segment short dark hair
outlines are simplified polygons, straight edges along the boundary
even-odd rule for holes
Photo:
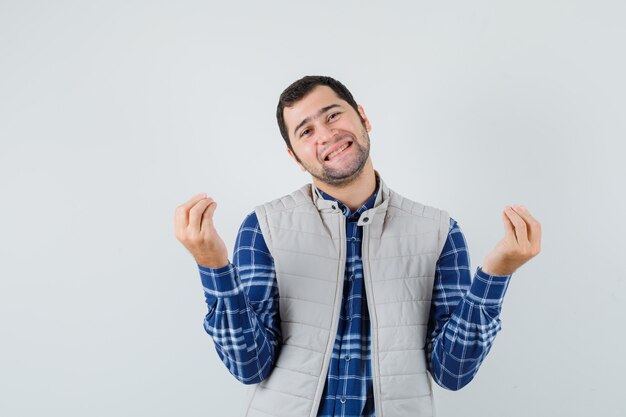
[[[364,124],[364,121],[359,112],[357,104],[349,90],[340,82],[328,76],[306,76],[294,82],[282,92],[279,99],[276,114],[278,124],[280,132],[289,149],[293,151],[289,138],[289,134],[284,119],[284,107],[290,107],[295,103],[303,98],[316,87],[322,85],[330,87],[339,98],[347,102],[357,113]]]

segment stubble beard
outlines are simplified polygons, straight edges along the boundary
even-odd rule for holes
[[[337,187],[343,187],[353,182],[359,175],[362,171],[369,157],[370,145],[370,141],[368,133],[366,129],[362,127],[361,132],[361,136],[365,142],[365,146],[361,145],[357,140],[353,141],[351,146],[357,151],[355,158],[346,165],[336,168],[323,166],[317,170],[302,164],[307,171],[315,178],[324,183]]]

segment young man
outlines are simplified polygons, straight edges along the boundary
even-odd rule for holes
[[[246,416],[429,416],[433,414],[431,383],[427,371],[438,384],[454,391],[471,382],[500,328],[499,311],[512,273],[540,251],[541,226],[523,206],[506,207],[502,214],[505,234],[471,280],[467,247],[460,226],[445,211],[414,202],[390,190],[373,167],[369,152],[371,123],[344,85],[330,77],[308,76],[293,83],[281,94],[276,117],[290,156],[312,176],[312,183],[286,196],[260,206],[244,220],[237,239],[232,263],[212,221],[217,203],[202,192],[176,209],[176,236],[193,255],[199,267],[209,311],[205,319],[205,329],[213,338],[218,354],[231,373],[245,384],[255,384],[246,408]]]

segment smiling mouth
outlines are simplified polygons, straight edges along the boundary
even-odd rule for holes
[[[352,142],[349,142],[347,143],[338,149],[334,151],[328,155],[324,158],[324,161],[329,161],[341,154],[352,145]]]

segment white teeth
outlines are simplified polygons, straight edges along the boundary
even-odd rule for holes
[[[327,160],[329,160],[331,159],[338,154],[344,150],[348,147],[348,143],[337,150],[333,152],[327,156]]]

